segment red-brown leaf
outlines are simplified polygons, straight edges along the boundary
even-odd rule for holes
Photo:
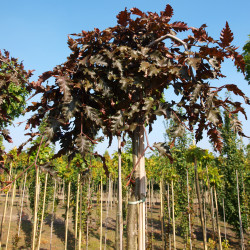
[[[128,23],[130,19],[130,14],[131,13],[127,12],[127,8],[125,8],[125,10],[120,12],[116,17],[117,17],[118,21],[117,20],[118,24],[119,24],[123,26],[127,26]]]
[[[137,15],[142,17],[145,16],[145,13],[140,10],[137,8],[131,8],[130,10],[132,14]]]
[[[185,31],[189,29],[186,23],[182,22],[175,22],[171,24],[171,26],[174,30],[178,32]]]
[[[172,7],[168,4],[167,4],[164,12],[162,12],[162,16],[163,15],[167,17],[171,17],[170,18],[173,16],[174,12]]]
[[[41,84],[42,83],[48,79],[53,75],[53,72],[52,71],[48,71],[39,76],[39,80],[34,84],[40,86]]]
[[[213,129],[209,129],[207,133],[211,141],[214,145],[215,149],[219,151],[220,153],[223,146],[223,144],[221,139],[220,132],[215,128],[211,128]]]
[[[229,27],[228,22],[226,22],[226,26],[225,27],[221,32],[220,40],[221,40],[223,48],[224,47],[229,46],[230,44],[233,40],[234,39],[233,34],[231,31],[231,29]]]

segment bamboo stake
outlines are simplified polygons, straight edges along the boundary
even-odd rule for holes
[[[206,199],[205,192],[205,188],[204,188],[202,190],[203,209],[204,213],[203,217],[204,215],[204,228],[206,237],[207,239],[207,224],[206,209]],[[203,186],[204,187],[204,182],[202,181]]]
[[[66,219],[65,234],[65,250],[67,250],[68,234],[68,229],[69,219],[70,199],[71,184],[70,180],[68,184],[67,204]]]
[[[212,221],[212,231],[213,229],[212,239],[215,240],[215,226],[214,211],[213,196],[212,188],[210,188],[210,181],[208,172],[208,168],[206,164],[206,172],[208,183],[208,190],[210,190],[210,194],[209,192],[210,198],[210,209]]]
[[[215,223],[214,220],[215,222],[214,213],[214,205],[213,194],[213,190],[211,186],[210,190],[211,202],[211,206],[212,220],[213,234],[213,240],[215,240]]]
[[[42,212],[41,219],[41,223],[39,232],[38,247],[37,245],[38,250],[40,249],[41,237],[42,233],[43,221],[45,209],[46,197],[47,186],[48,172],[46,172],[45,179],[44,189],[43,202]]]
[[[6,250],[7,250],[8,246],[9,236],[10,231],[11,223],[13,208],[14,201],[16,188],[16,181],[14,181],[14,185],[12,191],[12,197],[11,202],[10,215],[8,229],[6,243]]]
[[[104,243],[105,241],[104,250],[106,250],[106,246],[107,236],[108,228],[107,230],[108,222],[109,211],[110,197],[110,193],[111,183],[111,179],[109,175],[108,183],[109,183],[108,187],[109,185],[108,192],[108,200],[106,200],[106,212],[105,227],[105,238]],[[106,189],[106,194],[107,192],[107,187]]]
[[[34,221],[33,228],[32,245],[32,250],[35,250],[36,236],[37,223],[38,207],[38,202],[39,186],[39,169],[40,168],[36,167],[36,182],[35,193],[34,210]]]
[[[224,201],[224,197],[223,199],[223,214],[224,224],[224,228],[225,240],[227,243],[227,237],[226,234],[227,236],[226,227],[225,212]]]
[[[23,209],[24,200],[25,192],[25,188],[27,177],[27,173],[26,171],[25,176],[23,186],[22,194],[21,205],[20,215],[18,229],[18,237],[19,237],[21,226],[22,215]]]
[[[166,249],[165,237],[164,220],[164,206],[163,189],[163,181],[161,177],[160,184],[160,215],[161,227],[162,245],[162,249]]]
[[[187,190],[188,206],[188,215],[189,229],[190,245],[190,250],[192,250],[192,234],[191,221],[190,206],[190,202],[189,187],[189,178],[188,167],[187,170]]]
[[[123,228],[122,211],[122,189],[121,164],[121,138],[122,137],[118,136],[118,215],[119,233],[119,248],[116,248],[122,250],[123,248]]]
[[[216,190],[214,186],[213,187],[214,192],[215,200],[216,216],[217,226],[218,233],[219,245],[220,250],[222,250],[221,234],[220,231],[219,218],[218,211],[217,196]]]
[[[80,225],[79,226],[79,234],[78,245],[78,249],[81,250],[82,240],[82,182],[80,185],[80,212],[79,217],[80,215],[79,221]]]
[[[239,220],[240,225],[240,229],[241,245],[241,249],[244,250],[245,248],[244,243],[244,239],[243,230],[241,216],[240,201],[239,187],[238,180],[238,172],[236,169],[236,173],[237,187],[238,203]]]
[[[86,250],[88,250],[88,242],[89,238],[88,240],[89,232],[89,217],[90,201],[90,195],[91,197],[90,190],[90,177],[89,175],[88,182],[88,190],[87,205],[87,216],[86,221],[87,219],[86,224]]]
[[[195,177],[196,189],[199,206],[200,212],[200,218],[202,229],[203,234],[204,250],[207,250],[207,239],[205,230],[204,213],[202,203],[200,189],[198,173],[197,168],[197,163],[196,158],[194,163]]]
[[[153,222],[153,201],[152,203],[153,197],[153,192],[152,194],[153,186],[153,181],[151,181],[150,196],[150,204],[151,220],[151,249],[153,250],[153,239],[154,235],[153,230],[154,225]]]
[[[175,235],[176,237],[175,232],[175,222],[174,207],[174,191],[173,182],[173,178],[171,181],[172,197],[172,214],[173,230],[173,236],[174,250],[176,249],[176,242]]]
[[[6,213],[8,202],[9,193],[9,189],[8,188],[5,198],[5,200],[3,214],[1,224],[0,240],[0,248],[1,250],[2,240],[3,231],[2,231],[5,220]],[[8,181],[12,180],[11,179],[12,165],[12,161],[10,164],[10,168],[8,177]]]
[[[77,247],[77,237],[78,233],[77,235],[78,231],[78,216],[79,210],[78,212],[79,208],[78,210],[79,200],[79,188],[80,178],[80,174],[78,174],[77,181],[77,189],[76,204],[75,220],[75,250]]]
[[[6,194],[5,201],[4,211],[2,219],[2,224],[4,224],[5,220],[6,212],[8,204],[8,200],[9,188]],[[10,169],[8,179],[9,182],[11,179],[12,165],[12,161],[10,164]]]
[[[52,208],[52,212],[51,225],[50,240],[50,250],[52,249],[52,240],[53,230],[54,214],[55,206],[56,190],[56,179],[53,181],[55,181],[54,186],[53,202]]]
[[[168,227],[169,241],[169,250],[171,250],[171,240],[170,225],[171,216],[170,203],[170,196],[169,187],[169,183],[168,186],[168,190],[167,188],[168,197],[167,201],[168,205]]]
[[[103,196],[103,190],[102,175],[101,177],[101,190],[100,205],[100,211],[101,209],[100,214],[100,250],[102,250],[102,204],[103,200],[102,202]]]

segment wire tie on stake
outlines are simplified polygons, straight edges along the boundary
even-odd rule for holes
[[[146,198],[145,196],[143,199],[136,201],[128,201],[129,206],[130,205],[134,205],[145,202]]]

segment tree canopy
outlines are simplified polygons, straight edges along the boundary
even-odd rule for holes
[[[48,142],[60,142],[61,149],[56,156],[68,153],[73,154],[77,151],[84,155],[88,150],[89,145],[97,143],[97,136],[99,129],[112,141],[113,136],[123,131],[131,135],[138,125],[148,125],[150,130],[158,115],[163,115],[166,119],[175,118],[177,124],[173,133],[174,137],[182,136],[186,128],[195,132],[196,142],[202,139],[203,130],[207,130],[207,134],[217,150],[221,150],[222,143],[218,127],[222,126],[222,121],[219,110],[220,107],[230,113],[236,113],[241,112],[246,116],[245,112],[240,103],[220,98],[219,92],[224,89],[244,98],[246,103],[250,104],[249,100],[241,90],[234,84],[229,84],[222,86],[211,86],[210,80],[225,77],[221,72],[221,63],[227,58],[231,58],[238,69],[244,70],[245,63],[242,56],[237,52],[237,48],[231,44],[233,40],[233,34],[227,22],[222,30],[218,41],[207,34],[205,24],[198,28],[190,27],[185,23],[181,21],[170,22],[173,15],[173,8],[169,4],[160,14],[149,12],[145,13],[136,8],[122,10],[117,16],[117,25],[103,30],[84,31],[69,36],[68,43],[71,52],[66,62],[41,75],[36,83],[36,94],[42,94],[41,101],[34,103],[26,109],[36,113],[28,120],[26,128],[36,128],[46,116],[48,126],[45,131]],[[235,121],[235,127],[239,133],[243,135],[240,122]],[[41,84],[51,78],[55,80],[53,84],[44,86]],[[176,101],[171,91],[173,90],[176,96],[180,96],[180,101]],[[229,105],[235,108],[230,112]],[[182,33],[181,37],[186,37],[181,39],[177,36]],[[185,112],[179,112],[181,107]],[[166,44],[165,39],[169,40]]]
[[[26,98],[32,87],[28,84],[29,82],[29,78],[33,72],[30,71],[28,72],[24,70],[24,67],[22,63],[19,63],[17,59],[9,56],[11,55],[5,50],[3,54],[0,50],[0,132],[3,137],[10,142],[11,140],[6,129],[4,129],[6,126],[11,124],[13,120],[21,114],[25,107],[26,102]]]
[[[247,77],[245,77],[248,82],[249,85],[250,83],[250,39],[246,42],[246,43],[243,48],[243,54],[246,66],[245,68],[246,76]],[[249,37],[250,38],[250,34]]]

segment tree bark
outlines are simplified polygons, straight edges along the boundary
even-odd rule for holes
[[[137,205],[137,201],[139,200],[140,194],[139,196],[140,190],[140,177],[139,166],[137,165],[134,172],[135,180],[135,185],[131,187],[131,194],[130,201],[128,201],[127,225],[127,248],[128,250],[132,250],[137,249],[137,212],[138,214]],[[138,129],[136,129],[133,133],[132,141],[133,159],[133,167],[135,167],[135,163],[136,165],[138,160],[139,142]]]
[[[117,224],[117,232],[116,245],[116,249],[118,250],[118,249],[122,250],[123,249],[122,245],[123,246],[123,230],[122,211],[122,188],[121,169],[121,138],[122,137],[118,136],[118,190],[117,188],[118,193],[118,197],[117,212],[117,216],[116,218],[118,223]]]
[[[144,147],[144,129],[142,125],[139,128],[139,148],[138,157],[139,161],[140,181],[140,191],[139,196],[140,200],[139,207],[139,212],[138,217],[139,215],[139,221],[138,226],[139,228],[138,233],[139,237],[138,241],[139,243],[138,245],[140,250],[145,250],[146,246],[146,231],[145,233],[146,224],[145,226],[146,220],[145,207],[146,201],[145,203],[146,197],[146,175],[145,166]]]

